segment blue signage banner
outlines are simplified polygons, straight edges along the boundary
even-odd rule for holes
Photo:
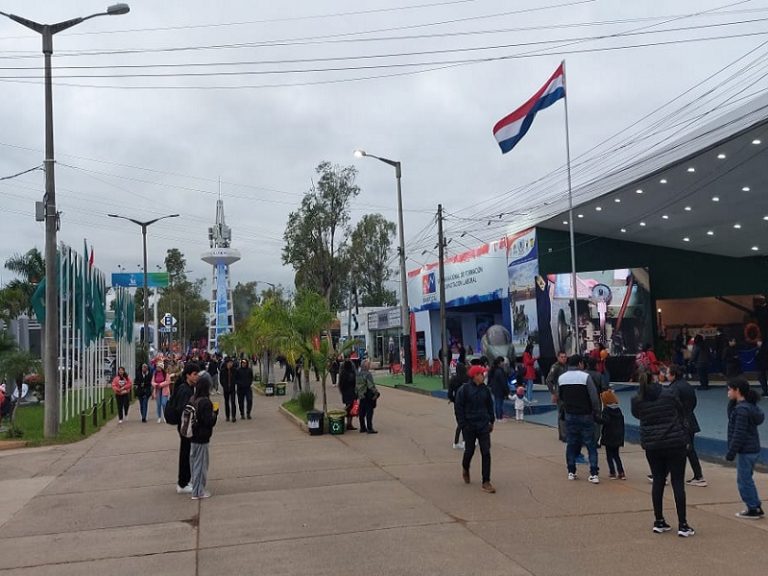
[[[114,287],[120,286],[125,287],[143,287],[144,283],[144,274],[141,272],[133,273],[111,273],[111,285]],[[163,288],[169,285],[168,272],[151,272],[147,274],[147,284],[149,288]]]

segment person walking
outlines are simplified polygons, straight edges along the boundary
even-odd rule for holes
[[[116,400],[118,412],[118,424],[122,424],[128,413],[132,383],[126,372],[124,366],[119,366],[117,372],[111,384]]]
[[[663,500],[665,483],[668,473],[671,478],[678,520],[678,536],[683,537],[691,537],[696,533],[687,522],[685,484],[684,479],[687,448],[690,438],[684,424],[684,413],[682,404],[674,392],[663,388],[658,382],[654,382],[647,372],[638,376],[639,385],[637,394],[632,400],[631,408],[633,416],[640,421],[640,440],[653,475],[652,498],[655,520],[652,529],[654,533],[664,533],[672,529],[665,519],[663,512]]]
[[[567,369],[567,362],[568,358],[566,352],[562,351],[557,354],[557,361],[552,365],[546,378],[545,383],[551,396],[552,403],[557,405],[558,413],[558,435],[561,442],[566,442],[565,420],[562,405],[559,396],[558,379]]]
[[[728,344],[724,349],[722,358],[726,379],[731,379],[740,376],[743,372],[741,360],[736,344],[736,338],[730,337],[728,340]]]
[[[481,454],[482,490],[488,493],[495,493],[496,489],[491,482],[491,434],[493,430],[495,420],[492,394],[485,383],[486,368],[478,365],[474,365],[469,368],[468,373],[469,380],[459,388],[455,397],[454,410],[457,423],[461,430],[464,438],[465,446],[462,462],[462,477],[465,483],[470,484],[470,464],[474,455],[476,442],[479,446]]]
[[[213,429],[217,422],[218,413],[210,399],[210,393],[213,381],[208,373],[202,372],[197,381],[191,402],[195,407],[195,422],[193,426],[193,434],[190,440],[190,462],[192,494],[190,499],[194,500],[208,498],[211,494],[206,489],[209,461],[209,443],[212,435]]]
[[[193,490],[191,483],[191,470],[190,463],[191,439],[182,436],[180,431],[181,419],[177,425],[177,432],[180,438],[178,473],[176,491],[180,494],[191,494]],[[180,406],[182,410],[192,398],[200,370],[199,365],[193,362],[186,363],[176,384],[177,390],[174,391],[174,405]]]
[[[705,487],[709,484],[704,478],[702,468],[694,446],[695,435],[701,430],[695,414],[697,399],[695,390],[684,378],[684,369],[677,365],[670,365],[667,371],[667,376],[670,381],[669,390],[677,395],[683,407],[684,424],[690,439],[688,445],[687,456],[694,476],[685,482],[690,486]]]
[[[702,335],[698,333],[694,338],[693,348],[691,354],[691,363],[696,368],[699,381],[699,390],[709,390],[709,376],[710,352]]]
[[[227,355],[219,372],[219,380],[224,397],[225,413],[226,421],[234,423],[237,421],[235,376],[236,372],[234,365],[234,359]]]
[[[209,359],[207,364],[206,371],[210,376],[212,381],[211,392],[213,394],[219,394],[220,378],[219,380],[220,365],[221,357],[217,354],[213,354]]]
[[[149,400],[152,394],[152,374],[148,366],[145,362],[139,369],[136,375],[134,382],[135,395],[139,402],[140,413],[142,422],[147,423],[148,407]]]
[[[468,378],[466,365],[459,363],[456,367],[456,373],[450,378],[448,387],[447,396],[449,403],[455,403],[456,394],[460,387],[468,381]],[[462,431],[461,427],[457,424],[454,435],[453,448],[463,450],[465,449],[465,441],[460,442],[460,438]]]
[[[237,400],[241,419],[251,419],[251,414],[253,402],[253,393],[252,388],[253,376],[253,372],[246,358],[241,358],[239,366],[236,371],[234,380],[237,394]]]
[[[152,376],[152,388],[153,386],[152,398],[156,399],[157,412],[158,418],[157,422],[160,423],[164,422],[164,410],[169,398],[171,381],[169,374],[166,372],[164,362],[161,361],[156,364],[155,370]]]
[[[356,376],[356,387],[357,397],[359,401],[359,429],[361,433],[376,434],[379,432],[373,428],[372,421],[378,398],[380,394],[375,385],[372,374],[370,371],[370,361],[366,359],[361,364],[361,368],[359,372]]]
[[[627,480],[620,456],[620,447],[624,446],[625,432],[625,423],[623,414],[619,405],[619,401],[614,391],[609,389],[601,392],[601,399],[603,406],[601,417],[601,428],[600,443],[605,449],[609,470],[609,479]]]
[[[728,451],[725,459],[729,461],[737,460],[737,487],[741,498],[747,508],[735,514],[738,518],[757,519],[763,518],[764,514],[753,477],[754,468],[759,458],[761,449],[759,434],[757,428],[764,420],[764,413],[757,404],[759,400],[758,394],[750,388],[749,382],[741,377],[728,381]]]
[[[533,401],[533,390],[534,380],[536,376],[536,369],[535,364],[538,358],[533,355],[534,344],[528,343],[525,348],[522,358],[522,362],[524,369],[524,373],[523,377],[525,382],[526,392],[526,398],[531,404]]]
[[[582,356],[574,355],[568,359],[568,370],[559,376],[558,383],[559,393],[565,417],[566,439],[566,462],[569,480],[574,480],[578,478],[576,470],[576,459],[583,444],[587,449],[590,469],[589,482],[599,484],[597,446],[595,430],[595,422],[599,417],[601,408],[599,396],[593,380],[589,374],[585,371]]]
[[[331,378],[332,386],[337,386],[337,381],[341,366],[342,363],[338,357],[334,357],[331,361],[329,371]]]
[[[500,356],[494,360],[492,367],[488,373],[488,378],[489,386],[493,396],[496,422],[502,422],[504,418],[503,408],[505,399],[509,396],[509,388],[507,374],[505,368],[505,361],[504,357]]]
[[[343,360],[339,374],[339,389],[346,411],[346,430],[356,430],[352,423],[353,419],[353,413],[352,415],[353,406],[356,400],[358,401],[358,416],[360,407],[356,389],[356,379],[357,373],[354,366],[350,360]]]

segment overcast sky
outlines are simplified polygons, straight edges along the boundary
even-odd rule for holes
[[[105,217],[109,211],[144,220],[178,211],[182,217],[149,228],[149,270],[162,263],[167,247],[178,247],[185,255],[193,277],[209,276],[210,267],[198,259],[207,246],[207,227],[213,224],[219,177],[234,244],[244,258],[232,267],[233,281],[261,280],[292,286],[294,272],[280,263],[282,236],[288,215],[310,187],[316,165],[323,160],[357,166],[362,194],[353,202],[353,220],[377,211],[396,222],[394,169],[371,159],[354,159],[355,147],[402,162],[406,238],[411,240],[409,269],[432,258],[420,252],[434,244],[434,236],[417,238],[440,204],[460,218],[529,209],[536,199],[501,196],[556,169],[566,160],[562,105],[541,112],[525,140],[503,157],[491,134],[494,123],[527,100],[543,84],[564,57],[567,64],[572,155],[578,156],[764,42],[765,21],[713,27],[717,24],[768,18],[768,1],[679,0],[675,2],[464,0],[346,0],[277,2],[177,0],[131,0],[129,15],[93,19],[54,37],[54,101],[57,197],[62,216],[60,239],[80,249],[84,237],[94,245],[96,265],[106,272],[137,269],[142,257],[139,227]],[[0,177],[42,164],[44,140],[42,61],[39,36],[9,20],[0,17]],[[34,221],[34,202],[42,197],[45,179],[40,170],[0,184],[0,260],[43,243],[43,225]],[[54,22],[103,10],[106,3],[84,0],[76,3],[0,0],[0,9],[42,22]],[[488,222],[455,220],[447,226],[460,251],[462,230],[486,239]],[[740,36],[736,38],[611,50],[605,48],[714,36]],[[631,31],[644,33],[606,40],[588,38]],[[680,16],[718,8],[720,12],[685,18]],[[698,28],[659,34],[647,32],[684,27]],[[508,58],[545,50],[546,56]]]

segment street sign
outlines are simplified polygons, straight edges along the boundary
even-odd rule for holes
[[[177,321],[170,313],[166,313],[163,317],[161,322],[164,326],[168,328],[176,325]]]
[[[178,332],[178,328],[174,327],[171,328],[167,327],[162,327],[157,330],[161,333],[166,333],[164,334],[171,333],[176,333]]]
[[[112,287],[122,286],[127,287],[143,287],[144,283],[144,276],[142,272],[136,272],[134,273],[112,273],[111,278]],[[169,286],[169,278],[167,272],[147,272],[147,284],[148,288],[163,288]]]

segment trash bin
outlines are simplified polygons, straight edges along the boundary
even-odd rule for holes
[[[323,435],[324,431],[324,413],[321,411],[312,410],[307,412],[307,426],[309,430],[310,435]]]
[[[282,382],[275,384],[276,397],[277,396],[285,396],[286,394],[286,383]]]
[[[275,387],[274,383],[267,383],[265,387],[265,396],[274,396],[275,394]]]
[[[333,435],[339,435],[344,434],[346,428],[345,424],[346,414],[346,410],[332,410],[328,412],[328,421],[329,433]]]

